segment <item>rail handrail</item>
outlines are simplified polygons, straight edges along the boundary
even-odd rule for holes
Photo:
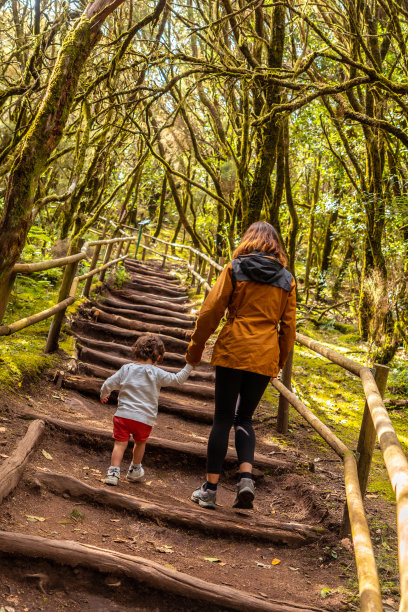
[[[73,303],[79,298],[76,295],[78,284],[80,281],[92,278],[97,273],[101,274],[108,268],[126,259],[128,255],[117,257],[111,260],[109,251],[109,260],[101,266],[97,267],[97,258],[92,260],[90,272],[75,277],[75,268],[73,268],[73,273],[64,296],[59,296],[60,298],[56,304],[49,308],[9,324],[5,325],[0,325],[0,336],[7,336],[60,313],[64,313],[67,307]],[[24,275],[55,268],[60,268],[70,266],[76,266],[78,262],[84,259],[88,259],[87,252],[89,247],[96,247],[98,256],[100,247],[104,245],[108,247],[117,244],[121,245],[126,242],[130,243],[137,240],[137,235],[85,242],[82,247],[79,253],[51,260],[31,263],[18,263],[14,265],[13,270],[14,275],[19,273]],[[87,286],[84,287],[84,295],[87,295]],[[52,340],[58,340],[59,330],[58,331],[57,338]]]
[[[157,241],[175,248],[186,249],[198,256],[200,258],[209,263],[213,266],[216,270],[221,271],[223,270],[223,266],[218,263],[207,255],[195,248],[190,245],[186,245],[181,243],[175,243],[171,242],[143,233],[143,235],[149,238],[153,241]]]

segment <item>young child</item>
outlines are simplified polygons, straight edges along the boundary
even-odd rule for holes
[[[165,350],[164,345],[159,337],[152,335],[145,335],[140,337],[132,347],[132,355],[135,362],[124,365],[113,375],[103,383],[100,393],[101,403],[106,403],[112,390],[119,390],[118,407],[113,418],[113,437],[115,441],[105,484],[117,486],[120,474],[120,465],[131,434],[134,440],[133,457],[126,478],[132,482],[140,481],[145,474],[141,463],[145,450],[146,442],[150,434],[158,412],[158,399],[161,387],[173,385],[180,385],[185,382],[193,368],[187,364],[183,369],[176,373],[168,373],[156,365],[162,361]]]

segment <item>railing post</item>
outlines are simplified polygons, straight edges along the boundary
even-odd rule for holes
[[[224,256],[220,256],[218,261],[220,266],[224,267],[225,262],[225,258]],[[221,272],[219,271],[217,271],[217,276],[219,276]]]
[[[111,243],[107,245],[104,258],[103,263],[104,266],[109,261],[111,257],[111,253],[114,245],[114,243]],[[105,279],[106,270],[102,270],[99,275],[99,281],[103,283],[104,277]],[[115,235],[112,237],[116,237]],[[115,231],[114,234],[116,233]]]
[[[277,422],[277,432],[285,434],[288,432],[289,414],[289,403],[287,399],[280,393],[279,400]],[[286,363],[282,371],[282,383],[292,392],[292,386],[291,382],[292,376],[292,372],[294,349],[292,349],[289,353]]]
[[[196,253],[195,256],[194,265],[193,267],[195,272],[197,272],[198,265],[199,259],[199,257]],[[196,279],[196,278],[193,273],[192,275],[191,282],[191,287],[193,287]]]
[[[146,235],[144,237],[145,246],[148,247],[149,245],[149,241],[150,237]],[[146,249],[143,249],[142,258],[143,262],[145,259],[146,253]]]
[[[212,286],[211,285],[212,280],[214,273],[214,266],[212,265],[210,265],[209,274],[208,272],[207,281],[208,285]],[[205,296],[206,298],[209,292],[209,291],[206,287],[205,290]]]
[[[203,276],[205,272],[206,262],[205,260],[201,260],[200,263],[199,267],[198,272],[200,276]],[[197,279],[198,282],[197,283],[196,294],[198,295],[200,292],[202,283],[200,279]]]
[[[91,271],[97,267],[97,265],[102,245],[96,245],[94,251],[91,262],[89,271]],[[89,277],[86,281],[83,291],[83,296],[89,297],[89,294],[93,279],[93,277]],[[101,241],[105,237],[108,225],[108,220],[106,220],[103,228],[101,236]]]
[[[58,348],[58,344],[60,332],[66,309],[56,312],[54,316],[49,329],[46,345],[44,351],[46,353],[50,353],[56,351]],[[60,302],[68,297],[71,289],[72,282],[76,274],[78,262],[74,262],[65,266],[64,274],[62,279],[57,301]],[[80,250],[84,243],[83,238],[77,241],[77,249]]]
[[[188,264],[191,266],[192,263],[193,253],[190,249],[189,252],[189,257]],[[188,269],[187,276],[187,280],[188,280],[190,276],[190,274],[192,278],[193,276],[189,268]]]
[[[127,255],[129,251],[131,245],[133,241],[132,240],[128,240],[126,243],[125,252],[124,250],[124,255]]]
[[[357,448],[357,460],[359,483],[362,496],[364,498],[367,486],[371,463],[376,441],[376,433],[372,418],[366,401],[364,410]],[[378,364],[374,364],[374,378],[381,396],[383,399],[385,394],[389,372],[389,368],[383,365]]]
[[[163,257],[162,266],[160,267],[164,268],[169,245],[167,243],[165,246],[165,251]]]
[[[363,500],[366,492],[373,452],[375,447],[376,437],[376,433],[373,421],[366,400],[365,404],[356,452],[357,468],[360,489]],[[388,367],[378,364],[374,364],[374,379],[377,385],[381,397],[384,398],[389,371]],[[347,503],[345,505],[340,533],[342,537],[349,535],[351,529]]]

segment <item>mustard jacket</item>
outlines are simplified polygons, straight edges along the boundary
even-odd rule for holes
[[[211,363],[215,365],[254,372],[275,378],[285,363],[295,339],[296,307],[296,295],[295,282],[291,274],[274,258],[263,253],[256,252],[238,258],[228,263],[208,295],[202,307],[186,353],[186,360],[193,365],[197,365],[200,361],[207,339],[217,328],[227,308],[227,319],[214,346]]]

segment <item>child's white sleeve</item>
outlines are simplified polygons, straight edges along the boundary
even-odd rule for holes
[[[191,365],[187,364],[183,369],[176,373],[167,372],[160,369],[160,373],[159,382],[161,387],[168,386],[178,386],[184,383],[188,378],[193,368]]]
[[[102,386],[100,392],[100,397],[103,398],[109,396],[112,391],[120,389],[121,380],[122,376],[122,370],[124,366],[123,366],[119,370],[105,381]]]

